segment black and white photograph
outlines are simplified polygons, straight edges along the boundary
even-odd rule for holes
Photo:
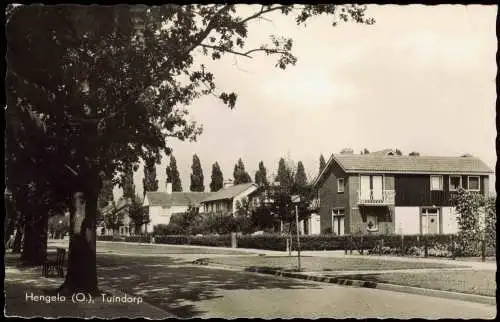
[[[232,319],[236,318],[367,319],[496,319],[496,282],[497,46],[497,5],[350,4],[304,3],[300,4],[176,3],[174,4],[8,4],[5,8],[5,119],[4,316],[8,318],[55,318]]]

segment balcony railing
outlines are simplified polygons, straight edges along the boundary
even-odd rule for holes
[[[383,190],[381,191],[368,190],[364,191],[358,191],[358,205],[395,205],[395,190]]]

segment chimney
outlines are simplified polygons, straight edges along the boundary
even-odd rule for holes
[[[166,186],[166,193],[168,194],[172,194],[172,183],[168,182]]]
[[[233,181],[232,179],[228,179],[224,181],[223,187],[224,189],[229,187],[233,186]]]

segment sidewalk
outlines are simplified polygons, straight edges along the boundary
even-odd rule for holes
[[[99,288],[102,294],[90,301],[86,297],[83,302],[77,302],[81,295],[74,298],[61,296],[56,293],[58,288],[63,282],[63,278],[45,278],[41,276],[40,268],[19,268],[11,266],[6,266],[4,283],[5,289],[5,316],[10,317],[31,317],[54,318],[64,317],[93,318],[143,318],[156,319],[175,318],[175,316],[150,304],[145,302],[140,298],[131,296],[116,290],[103,287]]]
[[[497,270],[497,262],[481,262],[478,257],[478,261],[464,261],[459,258],[455,260],[447,258],[435,258],[429,257],[425,258],[421,257],[396,256],[384,255],[380,256],[376,255],[362,255],[353,253],[351,256],[349,253],[346,256],[344,251],[304,251],[300,254],[305,256],[326,257],[353,257],[370,259],[381,260],[413,262],[442,263],[450,264],[467,266],[474,269],[483,270]],[[292,252],[292,254],[296,256],[298,252]]]

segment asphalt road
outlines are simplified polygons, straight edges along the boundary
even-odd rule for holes
[[[241,272],[190,265],[190,261],[198,255],[191,249],[188,254],[183,254],[178,248],[174,249],[163,248],[162,254],[156,253],[151,256],[145,256],[145,251],[138,247],[112,246],[108,244],[105,252],[98,255],[98,272],[100,285],[110,286],[131,295],[142,296],[144,301],[183,318],[217,318],[255,317],[264,318],[343,318],[347,317],[362,318],[465,318],[493,319],[496,314],[496,307],[482,304],[392,292],[374,289],[358,288],[299,280],[287,279]],[[208,257],[205,251],[201,251],[199,257]]]

